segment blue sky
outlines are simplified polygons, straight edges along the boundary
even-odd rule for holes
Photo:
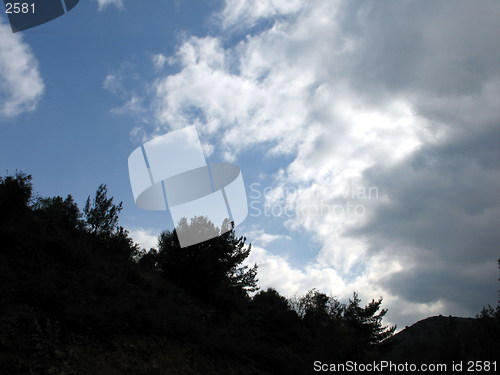
[[[134,205],[127,168],[128,155],[144,141],[173,130],[195,124],[208,160],[238,163],[243,173],[250,205],[249,216],[236,232],[246,235],[255,248],[250,258],[259,264],[260,286],[273,286],[288,296],[316,287],[344,300],[357,290],[366,301],[383,295],[389,320],[403,326],[433,314],[473,316],[484,304],[497,302],[497,273],[500,171],[499,138],[500,56],[498,45],[500,6],[497,1],[469,2],[371,2],[275,0],[175,1],[84,0],[68,14],[36,28],[13,34],[2,11],[0,27],[0,170],[12,173],[17,169],[32,174],[37,192],[43,196],[72,194],[80,205],[104,182],[115,199],[124,203],[121,222],[143,246],[153,246],[157,233],[172,226],[166,213],[140,210]]]
[[[72,192],[79,201],[99,183],[106,182],[120,200],[128,196],[126,160],[132,145],[129,135],[130,130],[136,123],[136,118],[114,116],[109,109],[119,105],[121,99],[103,88],[104,79],[108,74],[125,66],[129,67],[127,73],[139,75],[134,84],[141,86],[144,80],[153,77],[152,54],[159,51],[173,52],[180,34],[187,28],[196,33],[205,32],[203,14],[204,9],[189,7],[178,6],[164,1],[152,2],[148,8],[142,9],[133,2],[126,8],[120,9],[110,6],[99,13],[96,1],[81,2],[72,12],[51,22],[21,33],[23,39],[38,62],[38,68],[45,87],[34,111],[11,118],[3,119],[1,158],[8,170],[21,169],[34,174],[40,194],[66,194]],[[21,148],[13,139],[21,141]]]

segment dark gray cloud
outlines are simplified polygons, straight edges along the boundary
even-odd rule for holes
[[[367,240],[371,253],[386,252],[402,259],[402,252],[408,262],[406,268],[383,279],[380,283],[394,294],[413,302],[427,303],[446,300],[474,312],[483,304],[496,302],[498,289],[496,261],[499,256],[500,232],[498,226],[500,222],[500,112],[500,50],[497,45],[500,32],[500,3],[496,1],[470,2],[418,1],[345,3],[342,24],[347,36],[359,45],[350,55],[352,84],[367,102],[375,102],[399,95],[410,102],[417,115],[425,122],[421,135],[423,145],[403,161],[391,166],[375,165],[364,174],[368,186],[377,186],[387,201],[376,206],[370,221],[350,230],[349,235]]]
[[[358,47],[349,58],[357,74],[351,76],[359,86],[376,85],[377,91],[384,87],[389,93],[395,90],[403,90],[413,94],[417,92],[424,94],[435,93],[441,95],[463,95],[480,90],[484,81],[497,74],[500,61],[500,53],[497,47],[500,30],[500,4],[496,1],[473,2],[469,1],[404,1],[400,2],[386,1],[376,2],[366,1],[364,2],[346,2],[341,20],[344,34],[358,43]]]
[[[408,258],[407,269],[383,279],[382,284],[393,293],[415,302],[429,302],[444,299],[466,306],[472,311],[487,303],[495,303],[498,290],[496,260],[499,256],[500,232],[497,227],[500,222],[500,202],[498,195],[500,188],[500,126],[486,126],[471,131],[469,137],[460,133],[434,145],[425,146],[397,166],[383,169],[375,167],[364,174],[370,185],[378,186],[380,194],[387,196],[388,201],[378,206],[369,222],[351,231],[349,235],[367,239],[372,253],[392,251],[394,257],[400,257],[403,251]]]
[[[393,274],[382,280],[381,284],[399,296],[409,301],[420,303],[432,303],[440,300],[445,301],[450,301],[457,305],[461,305],[470,311],[479,312],[480,308],[487,302],[493,303],[497,297],[497,289],[494,282],[496,273],[494,261],[491,267],[478,267],[474,269],[474,265],[462,264],[458,265],[428,264],[421,264],[410,270]],[[492,279],[486,280],[484,273]]]

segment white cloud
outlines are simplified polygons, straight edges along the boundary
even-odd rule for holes
[[[266,205],[281,205],[296,214],[285,222],[290,230],[305,229],[322,245],[315,261],[297,270],[284,259],[256,246],[253,256],[261,262],[260,281],[288,292],[318,287],[343,295],[357,289],[371,299],[383,295],[389,307],[398,307],[392,314],[394,321],[416,319],[432,313],[473,314],[485,303],[493,303],[496,298],[496,245],[500,239],[494,224],[500,220],[500,208],[494,192],[500,187],[499,145],[500,53],[496,45],[500,31],[498,2],[411,2],[396,8],[389,2],[359,2],[316,0],[303,7],[297,2],[259,1],[228,1],[220,13],[222,30],[240,25],[252,27],[264,19],[272,20],[234,45],[225,46],[223,37],[190,37],[183,42],[174,57],[180,65],[179,73],[161,76],[154,84],[156,97],[156,117],[162,128],[177,128],[193,124],[228,161],[258,145],[268,156],[288,155],[293,161],[277,171],[272,193],[268,195]],[[352,194],[354,189],[365,191],[377,187],[377,197],[360,197]],[[288,188],[303,186],[290,193]],[[362,214],[351,209],[362,208]]]
[[[121,9],[124,7],[123,0],[97,0],[98,4],[98,7],[99,11],[102,11],[109,6],[114,6],[119,9]]]
[[[135,243],[137,243],[143,248],[147,250],[157,247],[158,239],[159,234],[154,231],[149,229],[139,228],[134,228],[129,230],[129,234]]]
[[[111,113],[116,114],[132,114],[137,115],[141,114],[145,112],[144,99],[140,97],[133,94],[128,101],[123,104],[122,106],[113,108],[111,109]]]
[[[109,73],[105,78],[103,82],[103,87],[107,90],[115,94],[119,94],[124,93],[125,89],[122,82],[122,78],[118,75],[117,74]]]
[[[165,55],[161,54],[154,54],[152,57],[152,61],[154,66],[156,70],[160,70],[164,67],[167,62],[168,64],[168,59]]]
[[[305,2],[298,0],[226,0],[225,5],[221,13],[218,15],[224,28],[237,27],[241,28],[246,27],[246,28],[254,26],[259,20],[274,17],[292,14],[295,13],[304,7]]]
[[[284,240],[291,241],[292,239],[290,236],[281,234],[275,234],[267,233],[263,230],[254,228],[249,231],[245,233],[245,236],[249,238],[252,242],[262,246],[265,246],[272,242],[280,240]]]
[[[107,74],[103,81],[103,88],[121,98],[125,103],[111,109],[109,113],[116,115],[125,115],[134,116],[141,123],[150,123],[148,107],[145,97],[147,97],[146,89],[141,89],[141,83],[138,84],[139,80],[138,76],[132,72],[135,66],[133,62],[124,61],[119,68],[112,72]],[[142,128],[133,128],[129,136],[135,141],[139,138],[137,136],[140,132],[142,139],[146,136]]]
[[[245,148],[260,143],[274,141],[277,146],[270,152],[281,153],[290,153],[303,137],[305,129],[302,127],[307,119],[307,102],[298,96],[312,83],[311,78],[300,75],[298,71],[284,70],[284,76],[278,76],[279,82],[270,81],[260,82],[249,74],[234,75],[231,71],[231,51],[225,51],[218,40],[209,37],[205,38],[191,38],[182,45],[177,55],[178,60],[184,68],[180,74],[168,76],[156,83],[157,107],[157,117],[160,122],[179,128],[191,124],[198,125],[199,132],[209,135],[225,129],[222,141],[228,159],[234,158],[234,154]]]
[[[0,117],[14,117],[22,113],[27,112],[34,111],[41,96],[44,90],[44,84],[40,74],[37,61],[27,44],[23,42],[21,35],[12,33],[11,28],[0,19]]]
[[[249,257],[245,263],[249,265],[258,264],[258,284],[262,289],[266,289],[268,287],[272,287],[276,289],[281,293],[285,295],[292,295],[308,289],[303,284],[306,277],[304,271],[299,269],[294,268],[288,263],[286,259],[280,256],[269,253],[263,248],[256,246],[252,246],[252,250]]]

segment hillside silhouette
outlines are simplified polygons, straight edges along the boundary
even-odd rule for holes
[[[384,359],[402,363],[406,361],[414,363],[435,363],[444,362],[449,363],[461,361],[477,361],[480,357],[484,361],[494,361],[500,352],[500,333],[498,320],[483,317],[478,319],[470,318],[434,316],[422,320],[405,329],[382,343],[379,347]]]
[[[363,305],[355,292],[347,304],[314,289],[302,296],[288,299],[272,288],[259,291],[257,287],[258,268],[243,265],[251,250],[245,238],[237,236],[231,222],[225,222],[231,230],[210,240],[185,248],[180,248],[175,230],[162,232],[156,249],[140,249],[118,223],[122,204],[108,197],[106,185],[99,186],[93,198],[89,197],[82,212],[71,197],[39,197],[34,194],[30,175],[20,173],[0,179],[0,374],[312,374],[314,360],[330,363],[352,360],[362,362],[387,357],[405,360],[406,348],[412,345],[408,334],[393,335],[396,327],[387,327],[382,321],[386,311],[382,306],[382,298]],[[498,343],[498,311],[486,310],[481,318],[471,319],[480,327],[488,327],[478,338],[486,348],[469,354],[489,353]],[[179,230],[220,231],[201,216],[180,223]],[[467,335],[455,335],[452,340],[467,341]]]

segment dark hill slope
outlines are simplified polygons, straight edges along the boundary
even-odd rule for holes
[[[119,207],[105,196],[105,185],[100,186],[96,195],[95,217],[89,216],[86,204],[84,221],[73,199],[33,197],[30,177],[19,173],[14,177],[0,177],[0,375],[21,374],[257,374],[289,375],[313,373],[313,362],[320,360],[324,363],[341,363],[352,360],[364,363],[384,356],[401,362],[466,354],[477,360],[487,360],[498,348],[498,326],[494,319],[469,320],[433,318],[416,324],[381,345],[377,344],[394,333],[393,328],[384,326],[381,322],[386,310],[380,308],[382,300],[372,301],[363,307],[356,293],[347,305],[314,289],[302,297],[287,299],[271,288],[252,297],[245,293],[226,293],[234,290],[233,280],[226,275],[216,283],[206,283],[207,278],[222,262],[215,256],[206,263],[194,262],[196,250],[178,254],[173,233],[163,235],[165,247],[158,251],[140,252],[123,229],[117,225]],[[240,240],[222,236],[207,244],[216,253],[239,246]],[[195,290],[179,279],[190,280],[192,275],[197,282]],[[167,272],[172,265],[177,265],[179,280]]]
[[[113,250],[113,243],[103,244],[78,233],[62,238],[56,228],[49,229],[33,220],[27,229],[3,226],[0,237],[0,374],[206,374],[237,373],[246,374],[267,373],[241,355],[229,356],[224,343],[230,346],[231,340],[219,326],[211,323],[211,310],[197,304],[191,297],[152,272],[124,259],[120,253]],[[240,343],[235,348],[243,353]]]
[[[405,329],[381,343],[379,347],[381,357],[385,359],[400,363],[408,362],[419,363],[436,363],[455,360],[470,360],[493,361],[497,359],[500,352],[500,334],[498,322],[493,319],[481,319],[454,317],[433,316],[420,321]]]

